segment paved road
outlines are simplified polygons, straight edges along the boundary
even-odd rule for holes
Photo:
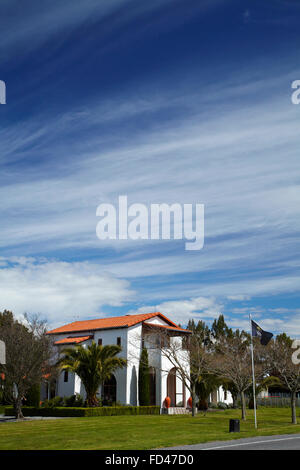
[[[220,441],[203,444],[190,445],[170,448],[167,449],[180,450],[300,450],[300,434],[288,435],[264,436],[226,441]]]

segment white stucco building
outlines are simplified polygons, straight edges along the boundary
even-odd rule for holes
[[[118,370],[104,386],[104,398],[108,401],[124,404],[139,405],[138,396],[138,379],[139,361],[142,349],[146,347],[148,351],[150,371],[150,389],[151,405],[164,406],[164,400],[168,395],[171,399],[171,407],[186,407],[190,395],[188,388],[183,383],[176,369],[165,353],[176,345],[177,354],[180,359],[180,366],[189,372],[189,361],[188,352],[184,347],[184,339],[192,332],[181,328],[161,313],[156,312],[146,314],[130,315],[83,321],[77,321],[47,332],[53,337],[55,346],[60,350],[70,345],[82,344],[85,348],[93,341],[97,344],[107,345],[114,344],[120,345],[122,349],[120,355],[127,360],[127,367]],[[69,396],[77,393],[85,398],[85,391],[80,379],[73,374],[63,371],[56,382],[52,387],[52,393],[59,396]],[[50,388],[44,392],[44,398],[49,397]],[[161,348],[162,337],[164,342]]]

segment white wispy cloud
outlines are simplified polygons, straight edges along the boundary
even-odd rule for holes
[[[63,3],[57,0],[47,1],[43,4],[35,1],[28,2],[26,10],[20,9],[18,0],[2,0],[0,12],[6,13],[7,19],[4,26],[2,41],[4,47],[10,51],[14,48],[19,48],[22,44],[25,52],[33,50],[58,33],[63,33],[66,38],[68,33],[88,20],[92,22],[96,19],[100,19],[105,17],[127,2],[128,5],[131,1],[123,0],[103,0],[100,2],[96,0],[87,0],[74,2],[70,0],[65,0]],[[9,15],[10,11],[14,13]]]
[[[195,298],[184,300],[167,301],[154,305],[147,305],[140,307],[136,310],[130,313],[143,313],[158,312],[158,311],[171,318],[174,322],[186,325],[189,319],[200,320],[204,320],[217,318],[222,312],[224,306],[212,297],[198,297]]]
[[[34,51],[46,44],[51,51],[52,46],[58,49],[68,39],[74,31],[94,25],[98,22],[103,37],[117,30],[124,25],[142,17],[143,22],[140,26],[138,21],[135,29],[131,34],[134,38],[142,29],[143,35],[147,29],[151,29],[152,21],[148,19],[146,15],[160,11],[172,4],[173,0],[153,0],[149,2],[142,2],[131,0],[76,0],[76,3],[72,0],[45,0],[41,2],[37,0],[31,0],[27,2],[26,9],[20,7],[19,0],[1,0],[0,15],[5,16],[6,20],[2,25],[1,40],[3,51],[2,60],[8,60],[10,54],[22,51],[23,56]],[[177,18],[176,24],[183,22],[197,11],[203,12],[224,2],[224,0],[202,0],[201,4],[190,12],[188,8],[182,16]],[[161,27],[164,31],[172,26],[166,21],[169,14],[165,13],[156,22],[158,28],[161,21]],[[105,48],[109,47],[104,40],[100,47]],[[122,39],[119,37],[112,42],[117,44]],[[109,20],[109,29],[104,22]],[[58,43],[54,46],[54,38]]]
[[[263,230],[266,237],[293,232],[299,228],[297,224],[299,190],[294,177],[299,171],[299,160],[297,156],[297,132],[296,109],[288,107],[278,115],[279,104],[268,102],[243,111],[231,110],[225,116],[215,117],[203,123],[203,114],[172,123],[172,126],[159,131],[151,129],[134,138],[130,135],[114,149],[99,150],[102,144],[101,137],[88,144],[88,150],[83,160],[84,144],[81,136],[75,139],[70,155],[67,148],[58,149],[52,138],[48,143],[52,154],[64,155],[64,161],[73,160],[68,172],[58,162],[56,174],[49,176],[48,168],[29,176],[23,183],[21,175],[15,174],[17,181],[13,184],[5,185],[6,174],[2,177],[3,211],[12,214],[26,206],[26,217],[19,216],[15,223],[11,217],[7,226],[2,227],[2,237],[11,244],[19,243],[39,232],[41,241],[46,241],[51,231],[50,225],[56,228],[57,239],[65,235],[67,245],[73,235],[84,233],[97,246],[94,229],[96,224],[95,210],[99,202],[116,202],[118,194],[125,193],[131,202],[203,202],[206,206],[206,237],[240,233],[246,230],[257,234]],[[19,152],[13,149],[16,155],[28,144],[26,135],[19,143]],[[14,224],[21,224],[24,229],[19,241]],[[53,133],[48,131],[48,135],[58,137],[60,124],[59,119]],[[31,155],[41,153],[41,146],[30,148]],[[15,135],[9,129],[7,148]],[[285,145],[285,167],[282,167],[283,149]],[[64,128],[63,133],[69,133],[74,123],[70,123],[70,128]],[[79,150],[74,154],[75,141],[78,142]],[[279,245],[274,239],[274,248]],[[142,112],[137,104],[137,112]],[[239,156],[242,148],[243,156]]]
[[[55,326],[79,319],[105,316],[100,313],[103,306],[121,306],[133,297],[134,293],[128,281],[115,278],[102,270],[100,266],[86,262],[70,263],[59,261],[51,261],[34,259],[12,258],[6,260],[7,264],[0,268],[0,312],[5,309],[12,310],[17,316],[21,316],[25,312],[38,314],[47,319],[48,323]]]
[[[290,104],[289,87],[296,70],[290,66],[291,73],[278,74],[276,68],[267,77],[246,73],[223,78],[212,84],[194,82],[181,80],[185,73],[163,78],[160,89],[152,88],[150,81],[139,91],[126,90],[116,96],[94,97],[93,102],[54,116],[43,114],[0,128],[2,171],[0,177],[1,220],[0,245],[8,255],[24,256],[17,259],[0,259],[0,288],[1,308],[11,308],[19,314],[25,310],[45,313],[53,321],[65,321],[77,311],[81,317],[99,312],[103,305],[119,306],[129,299],[143,302],[183,323],[187,317],[211,318],[222,309],[222,298],[237,302],[248,301],[250,297],[298,292],[300,283],[296,258],[299,251],[298,233],[300,228],[299,187],[300,164],[299,155],[299,108]],[[200,253],[185,253],[183,244],[172,242],[100,242],[96,237],[96,208],[100,202],[116,203],[119,194],[128,194],[129,203],[205,203],[205,246]],[[53,8],[42,16],[20,19],[20,28],[12,33],[8,20],[5,46],[11,51],[33,36],[39,45],[63,30],[68,31],[96,13],[95,18],[103,18],[126,1],[91,2],[65,2],[61,10],[61,2],[53,1]],[[83,259],[92,250],[94,262],[69,262],[29,259],[41,252],[50,257],[58,251]],[[133,294],[128,280],[134,283],[142,279],[138,293]],[[196,274],[190,282],[182,285],[180,277],[190,273]],[[297,317],[291,317],[290,328],[298,325]],[[32,158],[35,165],[25,165]],[[57,8],[61,12],[56,23]],[[159,6],[159,2],[153,2],[153,8]],[[27,43],[29,49],[37,45]],[[236,315],[246,314],[241,309]]]
[[[0,244],[8,253],[29,256],[44,252],[51,253],[68,249],[74,251],[114,249],[109,258],[100,261],[103,269],[112,276],[127,279],[200,273],[201,280],[190,283],[181,295],[178,289],[179,279],[164,289],[152,287],[144,294],[150,298],[176,298],[180,295],[195,297],[208,295],[244,297],[298,291],[299,280],[289,256],[299,249],[296,235],[299,231],[299,201],[300,191],[296,181],[300,171],[298,152],[298,109],[278,96],[275,100],[267,96],[260,102],[250,100],[255,94],[255,85],[235,89],[231,80],[211,96],[203,90],[199,95],[193,93],[180,96],[174,91],[153,99],[151,93],[142,99],[112,98],[112,102],[97,103],[87,110],[75,110],[51,120],[31,121],[20,131],[21,125],[2,129],[3,157],[7,151],[7,158],[23,158],[50,155],[55,156],[55,168],[42,164],[23,172],[11,167],[2,172],[0,190],[2,218]],[[101,202],[117,203],[119,194],[127,194],[129,203],[140,202],[147,204],[158,202],[205,203],[205,249],[191,255],[184,251],[184,244],[173,242],[100,242],[96,237],[96,207]],[[162,109],[177,109],[176,118],[159,129],[152,120],[144,130],[128,134],[113,144],[102,136],[102,127],[108,120],[111,129],[120,130],[120,121],[126,127],[130,119],[143,118]],[[236,94],[240,98],[245,92],[245,107],[230,105],[226,111],[219,113],[218,99],[231,100]],[[231,271],[230,277],[203,279],[204,273],[221,271]],[[195,110],[201,103],[204,95],[210,99],[210,112]],[[270,81],[270,87],[288,86],[285,76]],[[251,279],[239,273],[245,269],[253,274]],[[187,113],[183,116],[179,112],[184,103]],[[67,140],[62,148],[59,143],[64,140],[65,135]],[[84,137],[90,128],[92,137]],[[12,150],[9,142],[14,142]]]
[[[275,336],[284,332],[292,338],[296,338],[300,337],[300,316],[299,309],[285,309],[285,315],[281,315],[274,311],[275,309],[268,309],[259,306],[253,307],[249,306],[241,309],[233,309],[230,314],[226,314],[226,320],[229,326],[235,329],[237,328],[249,331],[250,329],[248,314],[251,313],[253,319],[259,323],[259,324],[264,330],[272,332]]]
[[[231,295],[227,296],[227,299],[230,300],[235,301],[239,301],[250,300],[251,297],[247,295],[244,295],[238,294],[236,295]]]

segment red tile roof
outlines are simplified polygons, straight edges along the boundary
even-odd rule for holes
[[[70,344],[78,344],[83,342],[89,339],[93,338],[93,335],[87,335],[89,336],[73,337],[69,337],[59,340],[54,343],[55,345]]]
[[[105,329],[128,327],[133,326],[144,321],[154,317],[158,316],[167,323],[175,329],[180,329],[176,324],[159,312],[154,312],[152,313],[120,316],[116,317],[110,317],[102,319],[98,319],[73,322],[58,328],[52,330],[47,333],[48,334],[72,333],[77,332],[91,331]]]

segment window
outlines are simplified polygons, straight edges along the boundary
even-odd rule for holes
[[[102,338],[99,338],[98,341],[98,345],[102,346]]]
[[[64,373],[64,382],[68,382],[68,370],[65,370]]]
[[[121,347],[121,337],[117,337],[117,345]]]
[[[227,400],[227,390],[224,390],[224,400]]]

